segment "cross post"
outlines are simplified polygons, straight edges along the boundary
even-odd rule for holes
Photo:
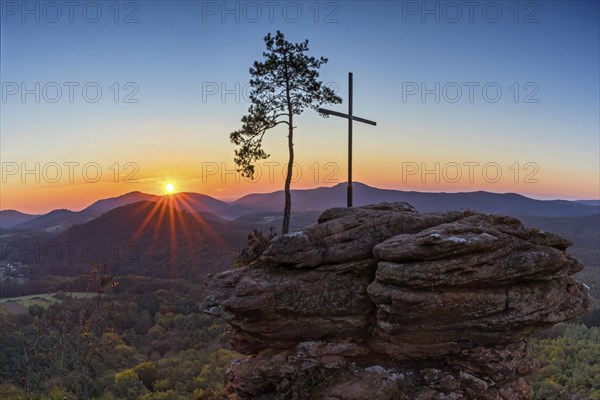
[[[347,207],[353,207],[352,171],[352,145],[353,121],[364,123],[371,125],[376,126],[376,122],[361,118],[353,115],[353,73],[349,71],[348,78],[349,95],[348,102],[348,114],[346,114],[322,108],[317,109],[319,113],[327,115],[332,115],[348,119],[348,176],[347,199]]]

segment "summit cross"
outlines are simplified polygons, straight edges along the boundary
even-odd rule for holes
[[[343,118],[348,119],[348,176],[347,199],[347,207],[353,207],[352,177],[352,143],[353,121],[364,123],[371,125],[376,126],[376,122],[361,118],[353,115],[353,75],[350,71],[348,75],[349,94],[348,101],[348,114],[322,108],[317,109],[319,113],[327,115],[332,115]]]

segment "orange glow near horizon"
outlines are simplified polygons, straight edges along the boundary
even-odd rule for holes
[[[135,191],[160,195],[166,194],[201,193],[228,202],[234,201],[250,193],[267,193],[283,189],[284,182],[281,165],[272,171],[264,168],[260,179],[251,180],[238,176],[230,164],[223,168],[215,163],[204,171],[202,166],[186,169],[140,175],[135,182],[117,182],[106,180],[93,183],[88,182],[44,183],[12,181],[3,184],[0,193],[0,210],[15,209],[24,213],[41,214],[56,209],[66,208],[76,211],[83,209],[100,199],[114,197]],[[584,174],[566,170],[553,170],[541,166],[534,177],[537,181],[525,182],[526,172],[521,164],[518,178],[510,163],[501,164],[502,178],[494,182],[491,168],[487,176],[482,176],[482,168],[476,169],[471,183],[465,168],[462,178],[454,183],[450,170],[440,172],[437,177],[434,173],[424,174],[420,171],[408,173],[405,166],[400,163],[394,168],[384,168],[386,164],[393,166],[394,161],[378,160],[359,160],[354,164],[355,180],[377,188],[410,191],[441,192],[489,191],[499,193],[513,192],[540,199],[561,199],[571,200],[600,198],[598,173],[592,172]],[[310,161],[300,165],[292,183],[292,189],[307,189],[319,187],[330,187],[346,181],[346,170],[344,162],[330,163]],[[429,162],[428,169],[434,164]]]

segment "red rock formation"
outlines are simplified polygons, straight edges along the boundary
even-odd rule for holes
[[[332,377],[311,396],[318,399],[529,399],[530,389],[523,377],[535,371],[536,363],[527,352],[527,337],[537,331],[580,314],[588,307],[589,299],[585,288],[568,277],[584,267],[564,252],[569,242],[553,234],[527,230],[514,218],[457,212],[443,213],[418,213],[407,203],[395,203],[348,209],[342,208],[326,210],[316,224],[302,231],[274,239],[258,261],[247,267],[212,276],[205,311],[227,320],[229,340],[236,350],[251,357],[234,362],[228,370],[232,386],[241,398],[274,398],[275,384],[314,367],[326,368]]]

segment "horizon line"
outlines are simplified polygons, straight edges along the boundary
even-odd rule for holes
[[[282,189],[266,192],[254,192],[245,194],[233,200],[227,200],[200,192],[192,192],[186,191],[160,194],[148,192],[144,192],[137,190],[123,193],[115,196],[97,199],[85,207],[76,210],[67,208],[55,208],[39,213],[34,213],[24,212],[14,208],[4,209],[0,209],[0,212],[7,211],[14,211],[25,214],[41,216],[57,210],[65,210],[73,212],[80,212],[88,208],[97,202],[103,200],[118,198],[133,193],[139,193],[148,195],[161,197],[172,196],[180,194],[197,194],[209,197],[216,200],[221,201],[230,205],[243,198],[252,195],[264,195],[273,194],[285,191]],[[502,195],[517,195],[534,200],[541,201],[566,201],[571,202],[594,201],[600,201],[600,195],[598,199],[570,199],[557,197],[557,198],[546,199],[533,197],[517,192],[496,192],[485,190],[459,191],[452,192],[448,191],[431,191],[405,190],[394,188],[372,186],[356,180],[353,184],[357,184],[376,189],[410,193],[445,194],[488,193]],[[318,186],[310,188],[300,188],[296,189],[292,188],[291,191],[306,191],[319,189],[323,188],[327,189],[331,189],[337,186],[348,184],[346,180],[331,186]]]

